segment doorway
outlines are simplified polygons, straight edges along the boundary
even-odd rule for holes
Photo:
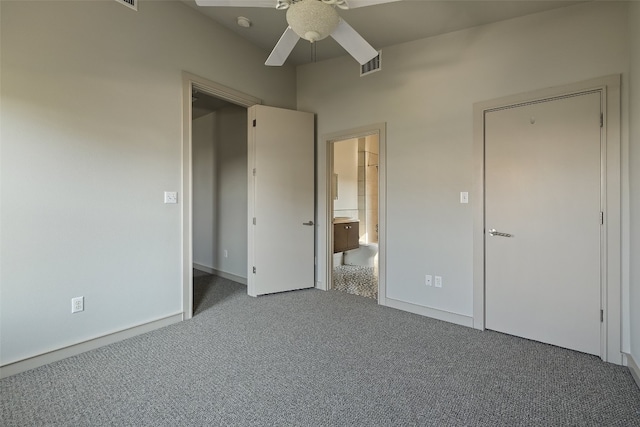
[[[384,245],[385,161],[385,146],[384,123],[355,130],[335,133],[327,139],[327,241],[327,288],[374,299],[380,304],[384,304],[385,292],[384,271],[385,249]]]
[[[331,285],[332,289],[377,300],[378,290],[378,189],[379,147],[377,134],[333,142],[332,194],[333,208],[333,273]]]
[[[601,219],[601,137],[600,133],[601,95],[598,90],[490,111],[485,116],[485,230],[485,274],[486,328],[595,355],[600,355],[601,331]]]
[[[183,267],[182,294],[183,320],[191,318],[194,310],[194,266],[201,271],[246,284],[247,256],[246,208],[247,202],[247,135],[248,107],[262,103],[258,99],[194,75],[184,72],[183,78],[183,164],[182,207],[183,211],[182,232],[183,237],[182,260]],[[238,212],[245,214],[243,218]]]
[[[198,311],[199,302],[206,298],[204,292],[211,288],[205,285],[212,280],[211,275],[247,285],[247,232],[246,228],[247,208],[246,188],[247,184],[247,109],[203,92],[194,88],[192,92],[192,181],[193,231],[194,311]]]
[[[475,105],[474,174],[474,275],[474,328],[488,328],[597,355],[607,361],[622,364],[619,297],[620,287],[620,200],[619,75],[558,88],[552,88]]]

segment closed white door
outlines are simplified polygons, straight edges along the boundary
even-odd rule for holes
[[[599,356],[601,350],[601,92],[591,92],[485,113],[485,326],[490,329]]]
[[[248,294],[253,296],[314,287],[315,266],[314,255],[315,236],[314,215],[314,115],[309,113],[257,105],[249,108],[249,185]]]

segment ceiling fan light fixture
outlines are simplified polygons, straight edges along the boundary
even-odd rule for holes
[[[252,24],[251,20],[243,16],[239,16],[238,18],[237,16],[237,25],[244,28],[250,28]]]
[[[346,0],[322,0],[322,2],[331,5],[335,5],[340,8],[346,10],[350,9],[349,8],[349,6]]]
[[[292,0],[278,0],[276,5],[276,9],[279,10],[285,10],[289,8],[291,6]]]
[[[313,0],[302,0],[291,4],[287,11],[286,19],[292,30],[299,36],[311,42],[319,41],[331,35],[338,25],[340,21],[340,17],[333,6],[324,2]]]

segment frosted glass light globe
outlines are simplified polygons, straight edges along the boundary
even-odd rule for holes
[[[286,19],[289,25],[296,34],[312,43],[316,41],[324,39],[332,33],[338,25],[340,18],[334,7],[317,0],[302,0],[292,4],[287,11]]]

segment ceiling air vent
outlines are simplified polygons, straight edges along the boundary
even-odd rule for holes
[[[361,65],[361,69],[360,76],[364,76],[369,74],[380,70],[381,68],[381,51],[378,51],[378,56],[377,56],[368,62],[363,65]]]
[[[129,7],[137,11],[138,9],[138,0],[116,0],[116,1]]]

